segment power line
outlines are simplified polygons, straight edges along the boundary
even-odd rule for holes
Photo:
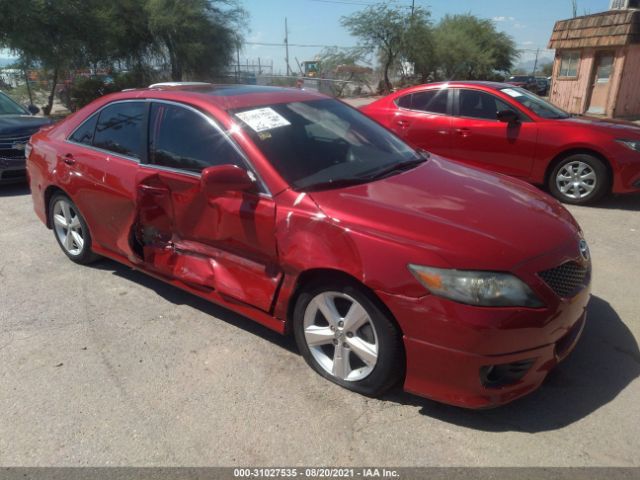
[[[298,47],[323,48],[327,47],[344,48],[354,48],[354,46],[347,47],[347,46],[332,45],[320,44],[304,44],[288,43],[289,47]],[[247,45],[267,46],[282,47],[288,45],[284,43],[257,42],[243,42]]]

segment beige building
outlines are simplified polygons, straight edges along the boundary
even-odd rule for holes
[[[550,101],[568,112],[578,114],[601,115],[609,117],[628,118],[640,117],[640,9],[630,8],[638,3],[633,0],[612,0],[612,10],[596,14],[584,16],[556,22],[548,47],[556,50],[550,93]]]

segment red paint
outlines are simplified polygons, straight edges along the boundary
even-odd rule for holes
[[[451,82],[417,86],[394,93],[364,107],[362,111],[396,133],[412,145],[484,169],[517,177],[537,185],[544,185],[555,160],[572,151],[589,151],[606,160],[613,175],[612,193],[627,193],[640,191],[640,153],[623,146],[615,139],[640,140],[640,126],[627,122],[582,117],[562,119],[545,119],[521,105],[499,89],[509,85],[486,82]],[[529,121],[512,125],[494,120],[477,119],[465,117],[412,112],[397,106],[395,100],[410,93],[431,90],[446,89],[454,90],[469,89],[490,93],[509,105],[513,109],[527,116]],[[397,122],[398,117],[408,121],[400,128]]]
[[[59,187],[71,197],[88,223],[97,252],[248,317],[283,334],[289,329],[291,305],[304,273],[334,271],[351,277],[369,288],[395,317],[404,336],[407,363],[405,389],[441,401],[469,407],[484,407],[508,402],[536,388],[559,359],[554,346],[581,325],[589,295],[588,287],[571,300],[559,299],[537,274],[570,260],[587,265],[578,252],[579,228],[569,213],[557,202],[521,181],[471,169],[435,156],[417,168],[370,183],[345,188],[307,193],[293,192],[242,131],[233,127],[226,108],[316,98],[316,94],[295,90],[222,96],[190,90],[169,89],[124,92],[100,99],[50,130],[34,135],[28,164],[35,211],[46,222],[46,192]],[[65,141],[74,128],[101,106],[115,99],[158,98],[191,105],[218,120],[236,141],[272,195],[256,194],[229,168],[207,172],[202,176],[157,169]],[[544,308],[483,308],[464,305],[430,295],[406,268],[409,263],[448,268],[510,272],[523,279],[545,304]],[[491,390],[480,385],[478,369],[487,364],[508,362],[536,358],[535,366],[515,385]],[[225,176],[237,189],[209,189]],[[69,152],[76,159],[73,166],[63,162]],[[564,357],[576,341],[572,340],[562,351]],[[136,238],[145,248],[134,247]]]

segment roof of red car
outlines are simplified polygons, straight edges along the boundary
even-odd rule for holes
[[[442,86],[446,85],[451,86],[481,86],[494,89],[512,88],[513,85],[506,83],[501,82],[485,81],[445,81],[441,82],[437,82],[421,85],[422,86]]]
[[[302,89],[249,85],[204,84],[196,85],[161,85],[150,88],[132,90],[126,93],[133,94],[137,97],[146,96],[152,98],[179,99],[195,98],[210,103],[223,110],[230,110],[253,106],[329,98],[319,93]]]

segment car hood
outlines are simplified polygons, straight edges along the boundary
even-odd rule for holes
[[[51,124],[51,120],[47,118],[28,115],[0,115],[0,135],[7,135],[25,133],[32,133],[44,126]]]
[[[591,127],[606,131],[614,135],[620,136],[625,135],[630,135],[634,138],[640,138],[640,125],[630,122],[622,120],[607,119],[585,116],[578,116],[558,120],[564,123]]]
[[[576,242],[579,237],[579,227],[567,210],[557,201],[524,182],[505,176],[492,174],[464,166],[456,162],[432,156],[430,161],[410,171],[370,183],[340,189],[311,192],[311,196],[325,215],[345,228],[361,233],[380,236],[396,242],[418,246],[435,254],[454,268],[467,269],[491,269],[510,270],[527,260],[564,247],[569,242]]]

